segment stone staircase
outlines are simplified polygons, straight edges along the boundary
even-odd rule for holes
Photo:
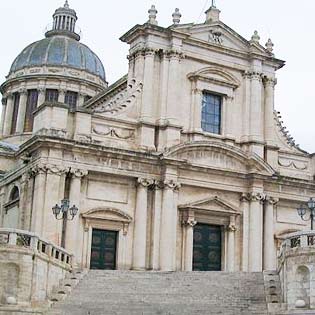
[[[201,315],[205,314],[226,315],[268,315],[265,293],[263,273],[249,273],[201,272],[142,272],[120,271],[100,271],[92,270],[85,276],[66,299],[55,303],[47,315],[191,315],[196,314]]]

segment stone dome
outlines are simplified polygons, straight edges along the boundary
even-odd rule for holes
[[[95,53],[85,45],[74,39],[68,36],[58,35],[51,36],[31,44],[24,49],[18,56],[13,63],[10,70],[10,74],[27,67],[46,66],[60,66],[73,68],[86,71],[94,75],[99,76],[102,80],[106,81],[105,71],[102,63]]]

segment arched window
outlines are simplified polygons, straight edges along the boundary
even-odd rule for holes
[[[17,186],[14,186],[11,190],[9,194],[8,202],[4,205],[4,209],[3,222],[3,226],[9,228],[19,228],[19,214],[20,216],[19,205],[20,197],[19,190]]]
[[[213,94],[206,92],[203,93],[202,106],[202,117],[201,124],[202,130],[208,132],[218,134],[222,133],[221,132],[221,111],[222,97],[219,95]]]
[[[17,186],[14,186],[12,190],[11,191],[9,201],[17,201],[19,198],[19,190]]]

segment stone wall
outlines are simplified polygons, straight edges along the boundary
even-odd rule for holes
[[[0,229],[0,315],[2,308],[12,307],[16,309],[27,307],[35,307],[43,305],[52,291],[54,287],[58,286],[61,279],[65,278],[67,272],[71,270],[71,263],[72,257],[62,249],[38,238],[35,234],[25,231],[9,229]]]
[[[290,234],[284,241],[282,245],[279,257],[279,272],[283,295],[283,300],[289,310],[296,309],[315,310],[315,231],[307,231],[305,232],[301,232]]]

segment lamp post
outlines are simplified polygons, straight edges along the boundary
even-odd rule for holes
[[[311,222],[311,229],[312,231],[314,226],[315,210],[315,200],[312,198],[310,198],[309,201],[306,202],[308,203],[302,204],[298,207],[297,211],[302,220],[306,221],[310,220]],[[307,217],[307,213],[309,210],[309,214]]]
[[[65,248],[65,244],[66,228],[67,221],[72,221],[78,212],[79,209],[74,204],[71,208],[69,199],[64,199],[62,200],[61,201],[61,205],[60,207],[57,203],[53,208],[52,206],[52,211],[54,215],[57,220],[63,220],[62,229],[61,245],[64,249]]]

